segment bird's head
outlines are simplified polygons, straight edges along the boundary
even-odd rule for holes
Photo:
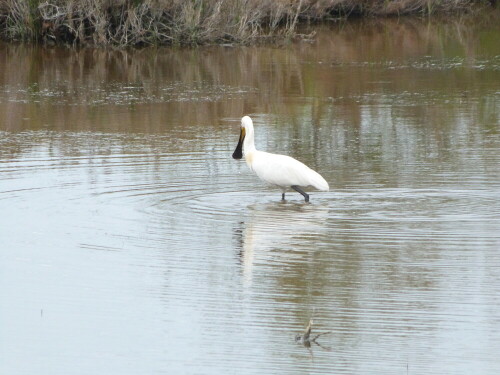
[[[253,124],[252,119],[248,116],[243,116],[241,120],[241,127],[243,128],[247,128],[247,129],[251,127],[253,128]]]
[[[252,119],[248,116],[244,116],[241,120],[240,137],[236,148],[232,155],[233,159],[241,159],[243,156],[243,145],[245,137],[248,132],[253,131],[253,124]]]

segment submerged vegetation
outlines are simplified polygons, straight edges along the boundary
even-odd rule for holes
[[[340,19],[355,15],[364,16],[384,16],[408,14],[426,14],[469,10],[477,4],[489,4],[495,1],[477,0],[0,0],[0,33],[3,39],[42,42],[48,44],[63,43],[77,45],[106,45],[129,46],[164,44],[188,45],[214,43],[249,43],[272,39],[290,38],[296,35],[297,25],[304,22]]]

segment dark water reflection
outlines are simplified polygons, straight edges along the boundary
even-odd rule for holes
[[[42,49],[34,47],[0,45],[0,287],[1,371],[15,374],[50,373],[278,373],[491,374],[500,371],[500,298],[500,90],[500,23],[495,15],[451,21],[393,20],[348,23],[338,28],[319,28],[315,43],[301,42],[282,47],[210,47],[188,50],[168,49],[129,51]],[[238,136],[238,120],[244,113],[254,116],[258,148],[291,154],[318,170],[330,182],[330,193],[311,192],[311,204],[305,205],[298,194],[289,194],[287,203],[280,202],[280,192],[257,181],[244,164],[230,159]],[[314,310],[316,332],[333,330],[309,350],[294,342],[294,336],[304,328]]]

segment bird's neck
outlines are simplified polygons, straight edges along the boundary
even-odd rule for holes
[[[253,170],[253,164],[255,152],[255,148],[254,151],[248,152],[245,153],[245,160],[249,168]]]
[[[254,133],[253,129],[247,129],[247,133],[244,140],[243,148],[245,155],[246,155],[255,151],[256,151],[256,149],[254,141]]]

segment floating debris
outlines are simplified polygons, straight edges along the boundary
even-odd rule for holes
[[[311,347],[311,343],[314,343],[319,346],[323,348],[316,340],[321,336],[323,335],[332,333],[331,331],[323,332],[311,337],[312,328],[313,324],[313,318],[311,318],[307,326],[303,332],[304,333],[298,334],[295,337],[295,341],[302,344],[306,347],[309,348]]]

